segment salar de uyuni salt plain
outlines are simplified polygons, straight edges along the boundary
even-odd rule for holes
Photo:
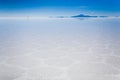
[[[0,19],[0,80],[120,80],[120,20],[118,19],[86,19],[82,20],[78,19],[59,19],[55,18],[57,19]]]

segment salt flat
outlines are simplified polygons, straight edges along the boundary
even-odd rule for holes
[[[0,80],[120,80],[120,29],[119,24],[120,26],[120,20],[116,19],[98,19],[93,20],[89,19],[82,20],[76,19],[43,19],[38,19],[14,20],[15,19],[11,20],[9,19],[7,20],[3,19],[5,20],[0,20]]]

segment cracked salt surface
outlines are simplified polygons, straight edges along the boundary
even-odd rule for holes
[[[120,21],[115,19],[107,20],[83,20],[81,21],[73,19],[56,19],[52,20],[53,19],[49,20],[0,20],[0,80],[120,80],[120,63],[119,65],[120,59],[120,36],[119,38],[120,30]]]

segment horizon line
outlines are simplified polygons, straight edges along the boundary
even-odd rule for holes
[[[65,15],[65,17],[63,16],[62,18],[58,16],[52,17],[54,16],[49,16],[47,17],[48,16],[44,17],[37,16],[39,17],[35,16],[0,16],[0,20],[13,19],[13,20],[16,19],[21,20],[25,20],[38,19],[76,19],[71,17],[71,16],[66,17]],[[120,16],[115,17],[117,16],[109,16],[103,19],[119,19],[120,19]],[[77,19],[82,18],[87,18],[85,17],[77,17]],[[101,19],[103,18],[98,17],[96,18],[93,19]]]

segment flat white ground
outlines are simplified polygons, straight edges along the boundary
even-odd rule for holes
[[[120,80],[120,29],[119,24],[120,26],[120,21],[118,20],[89,20],[67,19],[53,19],[49,20],[45,19],[43,20],[0,20],[0,80]]]

